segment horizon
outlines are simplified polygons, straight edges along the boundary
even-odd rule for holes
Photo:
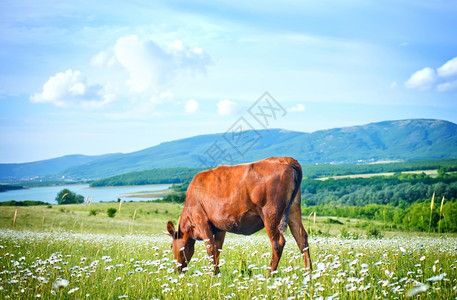
[[[106,155],[127,154],[141,151],[146,149],[155,147],[163,143],[173,142],[186,139],[189,139],[201,136],[217,135],[221,135],[226,132],[215,132],[213,133],[206,133],[204,134],[185,137],[179,139],[171,140],[167,140],[154,145],[149,146],[145,148],[137,149],[130,152],[120,152],[102,153],[93,155],[89,155],[82,153],[70,153],[62,155],[62,156],[46,158],[36,161],[29,161],[13,163],[6,163],[0,162],[0,164],[23,164],[32,163],[70,156],[102,156]],[[308,132],[291,130],[282,128],[255,129],[255,131],[268,131],[273,130],[291,132],[303,133],[308,134],[312,134],[317,132],[322,131],[337,129],[341,129],[353,127],[361,127],[366,126],[371,124],[375,124],[387,122],[396,122],[416,120],[433,121],[439,121],[448,122],[457,125],[456,123],[447,120],[437,119],[430,119],[418,118],[416,119],[385,120],[378,122],[373,122],[362,124],[350,126],[336,127],[324,129],[320,129],[313,131]],[[393,162],[399,162],[397,161],[379,161],[375,162],[370,162],[366,164]]]
[[[19,163],[39,161],[80,153],[90,156],[112,153],[130,153],[166,142],[197,136],[227,132],[240,118],[246,117],[253,129],[272,128],[308,133],[336,128],[357,126],[389,120],[434,119],[457,123],[457,37],[454,32],[457,27],[457,6],[452,2],[407,1],[382,3],[361,1],[316,3],[310,2],[265,3],[256,1],[247,3],[215,2],[156,2],[140,1],[136,3],[83,1],[78,3],[47,0],[39,3],[28,1],[5,1],[0,4],[0,138],[0,163]],[[266,91],[275,101],[283,113],[266,125],[258,121],[250,111]]]

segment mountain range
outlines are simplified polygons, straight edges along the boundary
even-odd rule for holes
[[[207,167],[219,164],[242,163],[273,156],[292,156],[302,164],[344,164],[367,163],[383,161],[403,161],[444,158],[457,158],[457,124],[442,120],[420,119],[410,119],[406,120],[387,121],[358,126],[322,130],[309,133],[275,129],[244,132],[230,132],[196,136],[164,143],[142,150],[124,154],[120,153],[97,156],[71,155],[37,162],[17,164],[0,164],[0,181],[25,178],[40,177],[56,179],[95,179],[135,171],[157,168],[180,167]]]

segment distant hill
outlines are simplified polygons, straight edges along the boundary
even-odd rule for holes
[[[225,140],[223,133],[197,136],[163,143],[159,145],[131,153],[111,155],[95,159],[82,163],[75,163],[68,168],[53,169],[58,175],[78,179],[102,178],[129,172],[158,168],[181,167],[202,167],[202,159],[211,162],[210,155],[216,156],[222,154],[226,157],[232,156],[236,163],[253,161],[272,156],[291,156],[299,160],[300,164],[342,164],[365,163],[381,161],[403,161],[445,158],[457,158],[457,125],[447,121],[438,120],[410,119],[411,120],[389,121],[358,126],[331,129],[308,133],[289,131],[279,129],[259,130],[250,136],[259,139],[242,156]],[[6,164],[0,166],[0,178],[6,174],[4,170],[10,166]],[[42,161],[42,168],[48,170],[53,168]],[[225,152],[218,151],[219,147],[225,149]],[[36,168],[37,175],[43,170]]]
[[[107,154],[105,155],[94,156],[78,155],[69,155],[61,157],[45,160],[27,163],[22,163],[0,164],[0,178],[6,179],[7,178],[26,178],[50,176],[56,177],[54,175],[68,168],[89,163],[96,160],[113,156],[113,154]]]

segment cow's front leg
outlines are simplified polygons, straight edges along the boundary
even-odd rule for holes
[[[214,257],[215,268],[214,270],[215,274],[218,274],[219,272],[219,260],[220,252],[222,249],[222,248],[226,234],[226,232],[224,231],[218,231],[214,236],[215,240]]]
[[[217,259],[219,255],[218,250],[214,236],[210,230],[208,229],[203,236],[203,240],[205,244],[205,247],[210,258],[211,263],[214,264],[214,270],[216,274],[220,271],[219,270],[217,266]]]

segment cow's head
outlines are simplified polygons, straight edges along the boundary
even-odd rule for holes
[[[174,257],[177,262],[177,268],[180,272],[185,271],[187,265],[194,253],[195,240],[189,237],[189,233],[185,233],[181,232],[179,226],[177,232],[175,229],[173,224],[170,220],[167,224],[167,235],[170,235],[173,239],[172,243],[171,245]]]

